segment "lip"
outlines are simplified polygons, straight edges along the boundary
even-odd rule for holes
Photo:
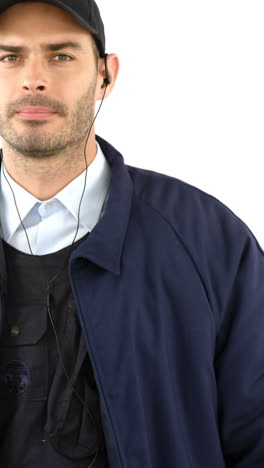
[[[21,113],[21,112],[24,113],[54,113],[54,111],[52,109],[43,107],[34,107],[28,106],[23,108],[16,112]]]
[[[51,118],[57,113],[48,108],[30,107],[26,107],[17,112],[17,115],[21,118],[25,120],[45,120]]]

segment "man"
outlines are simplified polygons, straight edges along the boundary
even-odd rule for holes
[[[125,165],[120,153],[94,132],[95,103],[111,93],[118,75],[119,61],[115,54],[105,55],[104,30],[99,11],[93,0],[58,0],[28,2],[2,0],[0,8],[0,131],[3,141],[0,200],[2,240],[0,260],[1,264],[0,415],[0,458],[2,467],[115,468],[183,468],[264,467],[264,293],[263,289],[264,267],[263,251],[250,231],[231,211],[213,197],[174,178]]]

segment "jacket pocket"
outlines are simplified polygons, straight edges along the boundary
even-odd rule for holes
[[[47,311],[45,305],[13,305],[8,308],[8,327],[6,327],[0,340],[0,399],[20,398],[34,400],[43,400],[47,399],[47,362],[48,358],[47,347]]]

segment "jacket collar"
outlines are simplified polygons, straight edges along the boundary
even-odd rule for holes
[[[96,139],[100,145],[104,154],[110,165],[112,170],[112,174],[109,192],[109,196],[104,215],[99,221],[91,232],[87,239],[74,251],[71,257],[71,264],[78,258],[84,258],[113,273],[119,275],[120,273],[120,265],[123,246],[130,216],[133,189],[131,180],[124,162],[123,156],[111,145],[100,137],[96,135]]]

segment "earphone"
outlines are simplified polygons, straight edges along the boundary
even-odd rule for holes
[[[106,84],[106,86],[110,85],[111,83],[111,78],[108,68],[108,56],[107,52],[104,56],[105,64],[105,68],[106,78],[104,80],[104,84]]]
[[[111,77],[108,68],[108,64],[107,60],[108,54],[105,54],[104,58],[105,62],[105,69],[106,77],[104,80],[102,87],[105,86],[105,89],[101,103],[97,112],[91,124],[84,149],[84,153],[86,168],[84,187],[80,201],[78,212],[78,220],[77,227],[74,238],[71,245],[70,253],[62,269],[52,278],[48,281],[46,301],[48,314],[52,325],[61,362],[64,372],[75,394],[82,404],[88,413],[90,419],[95,428],[97,435],[97,446],[95,455],[91,463],[87,468],[92,468],[96,462],[99,452],[99,437],[98,428],[94,419],[89,409],[75,388],[65,367],[61,350],[59,345],[57,332],[52,318],[50,301],[51,289],[53,283],[66,267],[73,250],[74,243],[78,234],[80,222],[80,211],[83,198],[85,191],[87,179],[88,165],[86,155],[86,148],[93,125],[99,113],[104,100],[107,87],[111,82]],[[5,314],[7,290],[7,280],[4,274],[3,276],[0,276],[0,284],[2,292],[1,296],[0,325],[0,332],[2,331],[6,314]],[[13,194],[14,201],[21,224],[23,226],[31,254],[33,255],[26,229],[21,218],[17,205],[14,193],[10,184],[7,179],[3,169],[3,173]],[[1,272],[5,270],[4,250],[1,241],[0,243],[0,254]],[[3,163],[3,153],[1,150],[1,158]],[[4,163],[3,168],[4,170]]]

